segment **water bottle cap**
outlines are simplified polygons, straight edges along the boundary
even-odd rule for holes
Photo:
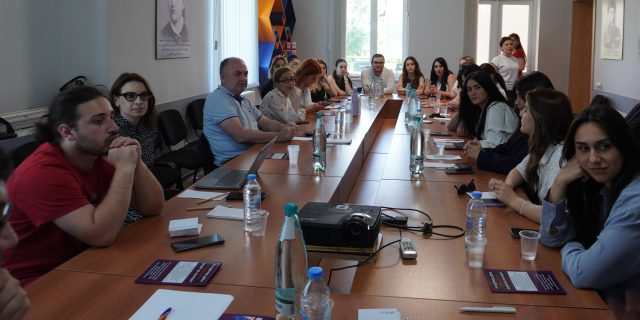
[[[308,271],[308,278],[311,279],[321,279],[323,276],[323,269],[320,267],[310,267]]]
[[[472,191],[472,198],[475,199],[481,199],[482,196],[482,192],[478,191],[474,191],[473,193]]]
[[[247,180],[252,181],[252,180],[256,180],[256,175],[254,174],[248,174],[247,176]]]
[[[318,112],[317,114],[317,118],[319,119],[323,118],[324,114],[322,112]]]
[[[289,217],[297,214],[298,212],[298,207],[296,203],[286,203],[284,209],[285,213],[286,214],[284,215]]]
[[[422,116],[420,115],[415,115],[414,120],[416,121],[420,121],[422,120]]]

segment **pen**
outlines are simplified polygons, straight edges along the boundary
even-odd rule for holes
[[[462,312],[475,312],[496,313],[516,313],[516,309],[514,307],[502,306],[495,306],[491,307],[462,307],[458,309]]]
[[[170,307],[168,308],[163,312],[162,313],[159,317],[158,320],[166,320],[169,314],[172,310],[172,308]]]

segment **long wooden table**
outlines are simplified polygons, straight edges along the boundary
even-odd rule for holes
[[[278,234],[283,220],[283,207],[286,202],[296,202],[301,206],[310,201],[346,202],[396,207],[410,207],[427,211],[437,224],[463,225],[467,196],[457,196],[453,186],[475,178],[480,189],[490,178],[501,176],[479,171],[474,175],[447,175],[440,170],[425,168],[424,176],[417,178],[408,173],[408,135],[403,123],[403,100],[379,99],[375,108],[363,108],[361,116],[345,124],[344,136],[352,139],[351,145],[335,145],[327,148],[327,171],[316,175],[311,168],[311,142],[293,142],[301,146],[298,166],[289,166],[286,160],[266,160],[260,169],[258,181],[268,194],[262,206],[270,212],[266,235],[258,238],[245,236],[242,221],[206,219],[206,211],[185,211],[189,207],[197,206],[195,199],[174,198],[167,202],[162,215],[141,221],[123,230],[114,244],[107,248],[88,249],[27,287],[33,306],[28,318],[85,319],[104,318],[127,319],[157,289],[174,287],[134,284],[135,278],[157,259],[221,261],[222,267],[205,288],[177,288],[183,290],[228,293],[236,297],[228,312],[274,315],[274,257]],[[382,250],[377,261],[358,268],[334,272],[331,285],[335,307],[332,314],[335,319],[356,319],[358,308],[396,307],[410,319],[424,319],[426,314],[435,319],[466,318],[515,318],[528,319],[613,318],[595,291],[574,289],[561,270],[559,251],[539,246],[538,259],[532,263],[520,260],[520,242],[509,238],[509,226],[536,227],[533,223],[504,208],[490,208],[488,217],[488,245],[484,266],[493,268],[553,271],[568,295],[492,294],[481,271],[467,268],[463,239],[443,240],[405,233],[413,239],[419,253],[415,261],[402,261],[396,244]],[[169,220],[197,216],[203,225],[202,234],[220,233],[227,241],[222,245],[176,254],[171,250],[167,228]],[[487,306],[496,304],[517,306],[517,315],[461,314],[456,309],[461,306]],[[260,147],[256,145],[227,164],[231,168],[247,168]],[[351,261],[324,259],[310,262],[329,268],[353,264]],[[398,239],[398,230],[383,228],[384,243]],[[414,213],[407,213],[410,225],[417,225],[425,219]],[[240,208],[242,201],[215,201],[205,205],[226,204]],[[275,143],[273,152],[284,152],[288,143]],[[333,117],[325,117],[327,131],[333,131]],[[443,125],[435,122],[432,130],[444,130]],[[313,129],[310,124],[302,127],[300,131]]]

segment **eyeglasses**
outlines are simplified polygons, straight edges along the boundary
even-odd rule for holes
[[[127,101],[132,102],[134,102],[139,96],[141,101],[147,101],[153,97],[153,93],[149,91],[145,91],[141,93],[127,92],[120,94],[120,96],[123,96]]]
[[[7,201],[8,202],[0,202],[0,231],[3,229],[7,222],[11,213],[11,209],[12,207],[11,203]]]
[[[459,195],[462,195],[468,192],[471,192],[476,190],[476,185],[475,187],[474,179],[473,179],[467,184],[462,184],[459,186],[455,186],[453,187],[457,190],[457,194]]]
[[[290,82],[291,83],[295,83],[295,78],[290,78],[286,79],[282,79],[276,82],[281,83],[286,83]]]

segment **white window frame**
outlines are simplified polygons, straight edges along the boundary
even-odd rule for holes
[[[247,89],[259,86],[258,38],[257,25],[257,17],[258,5],[257,0],[212,0],[209,16],[213,19],[210,24],[211,44],[209,48],[209,75],[210,91],[214,90],[220,83],[219,69],[219,65],[221,61],[229,56],[237,56],[243,58],[247,66],[249,72],[249,76]],[[230,5],[239,5],[245,1],[247,6],[253,5],[247,12],[247,16],[245,20],[237,14],[224,14],[223,9],[223,4]],[[225,53],[225,36],[222,31],[236,30],[242,36],[231,36],[226,39],[240,39],[245,41],[242,45],[233,44],[236,48],[235,52],[229,53]],[[249,29],[235,28],[225,24],[226,21],[238,21]]]
[[[378,53],[377,42],[377,0],[370,0],[371,17],[370,18],[371,23],[370,30],[370,44],[371,56],[376,53]],[[405,57],[408,55],[409,14],[409,0],[402,0],[403,10],[403,20],[402,35],[403,33],[402,42],[402,56]],[[347,4],[347,0],[343,0],[340,7],[341,11],[340,17],[342,21],[340,28],[341,37],[340,52],[340,57],[346,58],[346,30]],[[354,73],[357,74],[359,79],[359,72]],[[396,80],[399,75],[396,74]],[[395,70],[393,70],[394,74]]]
[[[502,18],[502,5],[507,5],[514,4],[519,5],[528,4],[530,9],[529,12],[529,35],[527,43],[523,45],[527,55],[526,68],[528,71],[537,70],[537,59],[538,19],[536,18],[538,15],[538,6],[536,0],[480,0],[478,4],[491,4],[491,18],[489,52],[489,59],[491,59],[499,54],[500,54],[499,42],[502,36],[506,36],[509,34],[501,35],[500,33]]]

